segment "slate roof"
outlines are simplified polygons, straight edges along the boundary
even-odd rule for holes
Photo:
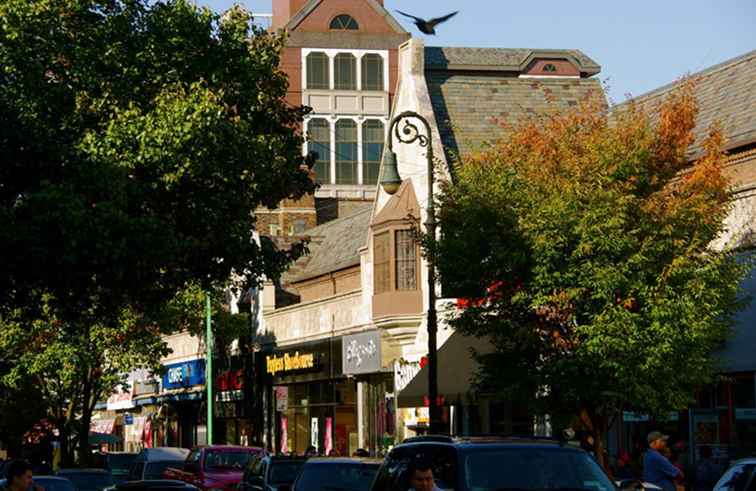
[[[579,50],[557,50],[512,48],[425,47],[425,70],[446,69],[509,71],[520,72],[535,58],[567,59],[573,62],[585,75],[593,75],[600,72],[600,66],[593,60]]]
[[[312,239],[309,245],[310,253],[307,257],[307,264],[296,276],[289,278],[290,282],[294,283],[303,281],[360,264],[359,250],[365,245],[372,211],[372,207],[368,207],[351,215],[331,221],[309,230],[304,233]]]
[[[701,144],[713,122],[718,121],[722,124],[728,141],[726,148],[730,149],[756,142],[756,50],[745,54],[691,75],[697,84],[695,91],[699,105],[699,113],[694,131],[696,139],[690,150],[692,158],[701,152]],[[679,86],[679,82],[675,82],[633,99],[637,103],[644,105],[656,104],[673,89]],[[621,110],[627,102],[616,106],[615,110]]]
[[[482,72],[426,70],[426,79],[437,124],[448,157],[461,156],[485,144],[502,137],[502,123],[516,124],[524,118],[546,113],[552,109],[575,106],[586,97],[597,96],[604,97],[600,81],[593,78],[519,78],[493,72]]]

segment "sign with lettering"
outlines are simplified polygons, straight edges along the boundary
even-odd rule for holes
[[[402,391],[418,374],[421,370],[421,366],[420,362],[409,362],[403,359],[401,359],[395,362],[394,379],[394,388],[397,393]]]
[[[275,386],[274,390],[276,402],[276,410],[280,412],[285,412],[288,408],[288,386]]]
[[[165,366],[166,370],[162,381],[163,389],[175,389],[205,384],[205,363],[204,359],[196,359],[190,361],[172,364]]]
[[[316,367],[314,354],[296,351],[293,353],[286,353],[282,356],[274,355],[270,355],[266,356],[267,373],[274,376],[278,373],[284,373],[312,369]]]
[[[342,351],[343,374],[362,374],[379,372],[381,369],[381,337],[379,331],[372,331],[343,337]]]

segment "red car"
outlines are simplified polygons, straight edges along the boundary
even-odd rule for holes
[[[252,447],[229,446],[196,447],[189,455],[182,469],[169,468],[164,471],[163,478],[182,481],[197,487],[203,491],[230,491],[241,482],[245,468],[253,456],[263,454],[263,449]]]

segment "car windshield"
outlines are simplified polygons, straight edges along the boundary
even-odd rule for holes
[[[151,462],[147,463],[144,473],[144,480],[158,480],[162,478],[162,475],[166,468],[171,467],[181,467],[184,462],[182,461],[160,461],[158,462]]]
[[[368,491],[378,469],[378,465],[374,464],[350,463],[328,463],[324,464],[312,464],[304,466],[295,486],[296,491]]]
[[[222,469],[244,469],[254,454],[247,452],[219,452],[211,451],[206,454],[205,461],[205,467],[209,469],[211,468]]]
[[[304,463],[304,461],[294,461],[290,462],[278,462],[273,465],[270,472],[270,483],[274,485],[288,484],[292,484],[295,480],[299,471]]]
[[[588,454],[564,449],[540,450],[513,448],[471,452],[464,457],[464,472],[466,488],[471,491],[542,490],[557,490],[614,491],[615,487],[595,461]]]
[[[104,489],[114,484],[112,477],[109,473],[103,472],[65,472],[60,475],[72,482],[75,487],[80,491],[95,491]]]

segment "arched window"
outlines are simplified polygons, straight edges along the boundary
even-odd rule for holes
[[[358,150],[357,125],[353,120],[347,119],[342,119],[336,122],[336,184],[358,184]]]
[[[320,52],[313,52],[308,54],[306,59],[307,83],[307,89],[322,89],[326,90],[330,88],[329,83],[329,60],[327,54]]]
[[[551,63],[548,63],[544,65],[542,71],[548,73],[553,73],[557,71],[557,69],[555,65]]]
[[[361,66],[362,64],[362,90],[383,91],[384,87],[383,58],[377,54],[367,54],[362,57]]]
[[[363,183],[372,185],[377,184],[380,170],[380,165],[383,152],[385,136],[384,125],[380,120],[368,120],[363,123],[362,130],[363,162]]]
[[[316,176],[316,182],[326,184],[330,184],[331,168],[330,129],[329,122],[325,119],[310,119],[308,126],[308,152],[318,154],[315,162],[314,169]]]
[[[330,25],[330,29],[335,30],[358,30],[359,26],[356,20],[352,16],[345,14],[336,16],[331,22]]]
[[[357,90],[356,69],[356,60],[355,56],[349,53],[338,53],[334,59],[334,86],[336,90]]]

